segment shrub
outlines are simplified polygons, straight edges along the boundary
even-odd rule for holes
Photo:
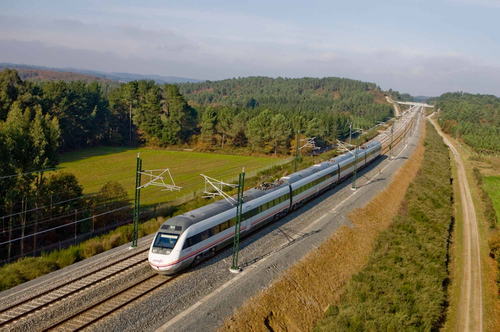
[[[119,246],[127,242],[121,242],[121,234],[111,234],[107,239],[103,240],[104,244],[104,250],[108,250]]]
[[[500,234],[495,234],[497,235],[493,236],[489,239],[490,256],[493,258],[495,258],[500,255]]]
[[[82,251],[83,257],[84,259],[89,258],[95,255],[104,251],[104,247],[103,242],[105,241],[98,238],[94,238],[87,241],[82,244]]]
[[[59,268],[63,268],[72,264],[80,260],[80,248],[77,246],[70,246],[69,248],[61,250],[59,253],[57,261],[57,265]]]
[[[9,264],[4,266],[0,269],[0,291],[3,291],[10,288],[15,286],[25,281],[26,280],[22,280],[21,276],[18,270],[17,271],[17,266],[14,262],[13,264]]]
[[[57,264],[45,256],[40,257],[28,257],[18,261],[17,263],[18,265],[17,267],[20,275],[21,275],[23,280],[28,281],[49,273],[58,269]]]

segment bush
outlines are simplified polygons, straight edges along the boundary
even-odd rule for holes
[[[500,234],[496,234],[496,235],[491,237],[488,242],[489,242],[490,253],[490,257],[495,258],[500,254]]]
[[[0,269],[0,291],[6,290],[19,284],[36,278],[56,270],[59,269],[52,257],[46,256],[36,258],[31,257],[20,259],[14,263],[6,265]]]
[[[104,244],[103,243],[105,252],[106,251],[119,246],[127,242],[123,242],[122,244],[121,238],[121,234],[111,234],[108,239],[103,240]]]
[[[18,270],[23,280],[28,281],[39,277],[58,269],[56,262],[51,260],[46,255],[41,257],[28,257],[18,261]]]
[[[60,269],[70,265],[80,260],[80,248],[77,246],[70,246],[70,247],[66,249],[60,250],[57,261],[57,265]]]
[[[16,267],[18,266],[14,263],[13,264],[9,264],[4,266],[0,269],[0,291],[3,291],[10,288],[20,284],[26,280],[22,280],[21,276],[19,272]]]
[[[103,242],[105,241],[98,238],[94,238],[96,239],[91,239],[85,242],[82,246],[82,250],[83,258],[86,259],[91,257],[104,251],[104,247]]]

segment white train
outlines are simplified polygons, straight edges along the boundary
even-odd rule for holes
[[[161,274],[173,274],[197,262],[206,257],[214,255],[217,250],[233,243],[236,218],[236,205],[232,205],[225,200],[221,200],[172,218],[165,221],[156,234],[149,251],[149,263],[154,270]],[[242,210],[241,236],[285,215],[290,211],[300,206],[320,193],[334,186],[350,175],[354,170],[355,156],[349,152],[282,178],[279,184],[267,190],[254,188],[244,192]],[[382,147],[381,142],[373,141],[362,146],[358,153],[357,168],[360,169],[381,155]]]

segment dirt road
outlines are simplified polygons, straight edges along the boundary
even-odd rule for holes
[[[401,115],[401,112],[398,104],[392,100],[389,96],[386,96],[386,100],[390,103],[394,105],[395,111],[395,116],[398,117]]]
[[[452,151],[457,169],[461,200],[463,220],[463,273],[460,294],[460,310],[458,326],[460,331],[483,331],[483,308],[480,253],[480,245],[478,227],[475,210],[464,166],[458,151],[450,141],[441,131],[435,121],[431,119],[431,121],[443,138],[445,142]]]

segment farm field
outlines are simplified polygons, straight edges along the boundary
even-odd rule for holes
[[[204,181],[200,173],[224,181],[237,181],[236,177],[244,166],[248,177],[257,171],[285,161],[282,159],[270,157],[257,157],[178,151],[156,150],[144,148],[98,147],[62,154],[58,169],[75,174],[84,188],[84,193],[95,193],[108,181],[115,181],[123,185],[132,200],[134,191],[136,163],[137,153],[142,159],[143,169],[150,170],[169,168],[176,185],[183,187],[180,192],[161,191],[160,187],[149,186],[141,191],[141,204],[153,204],[167,202],[191,193],[204,187]],[[148,177],[142,176],[142,184],[146,183]],[[169,183],[168,174],[166,174],[165,182]]]
[[[487,192],[491,199],[497,215],[500,220],[500,176],[484,176],[483,179],[483,187],[486,192]]]

